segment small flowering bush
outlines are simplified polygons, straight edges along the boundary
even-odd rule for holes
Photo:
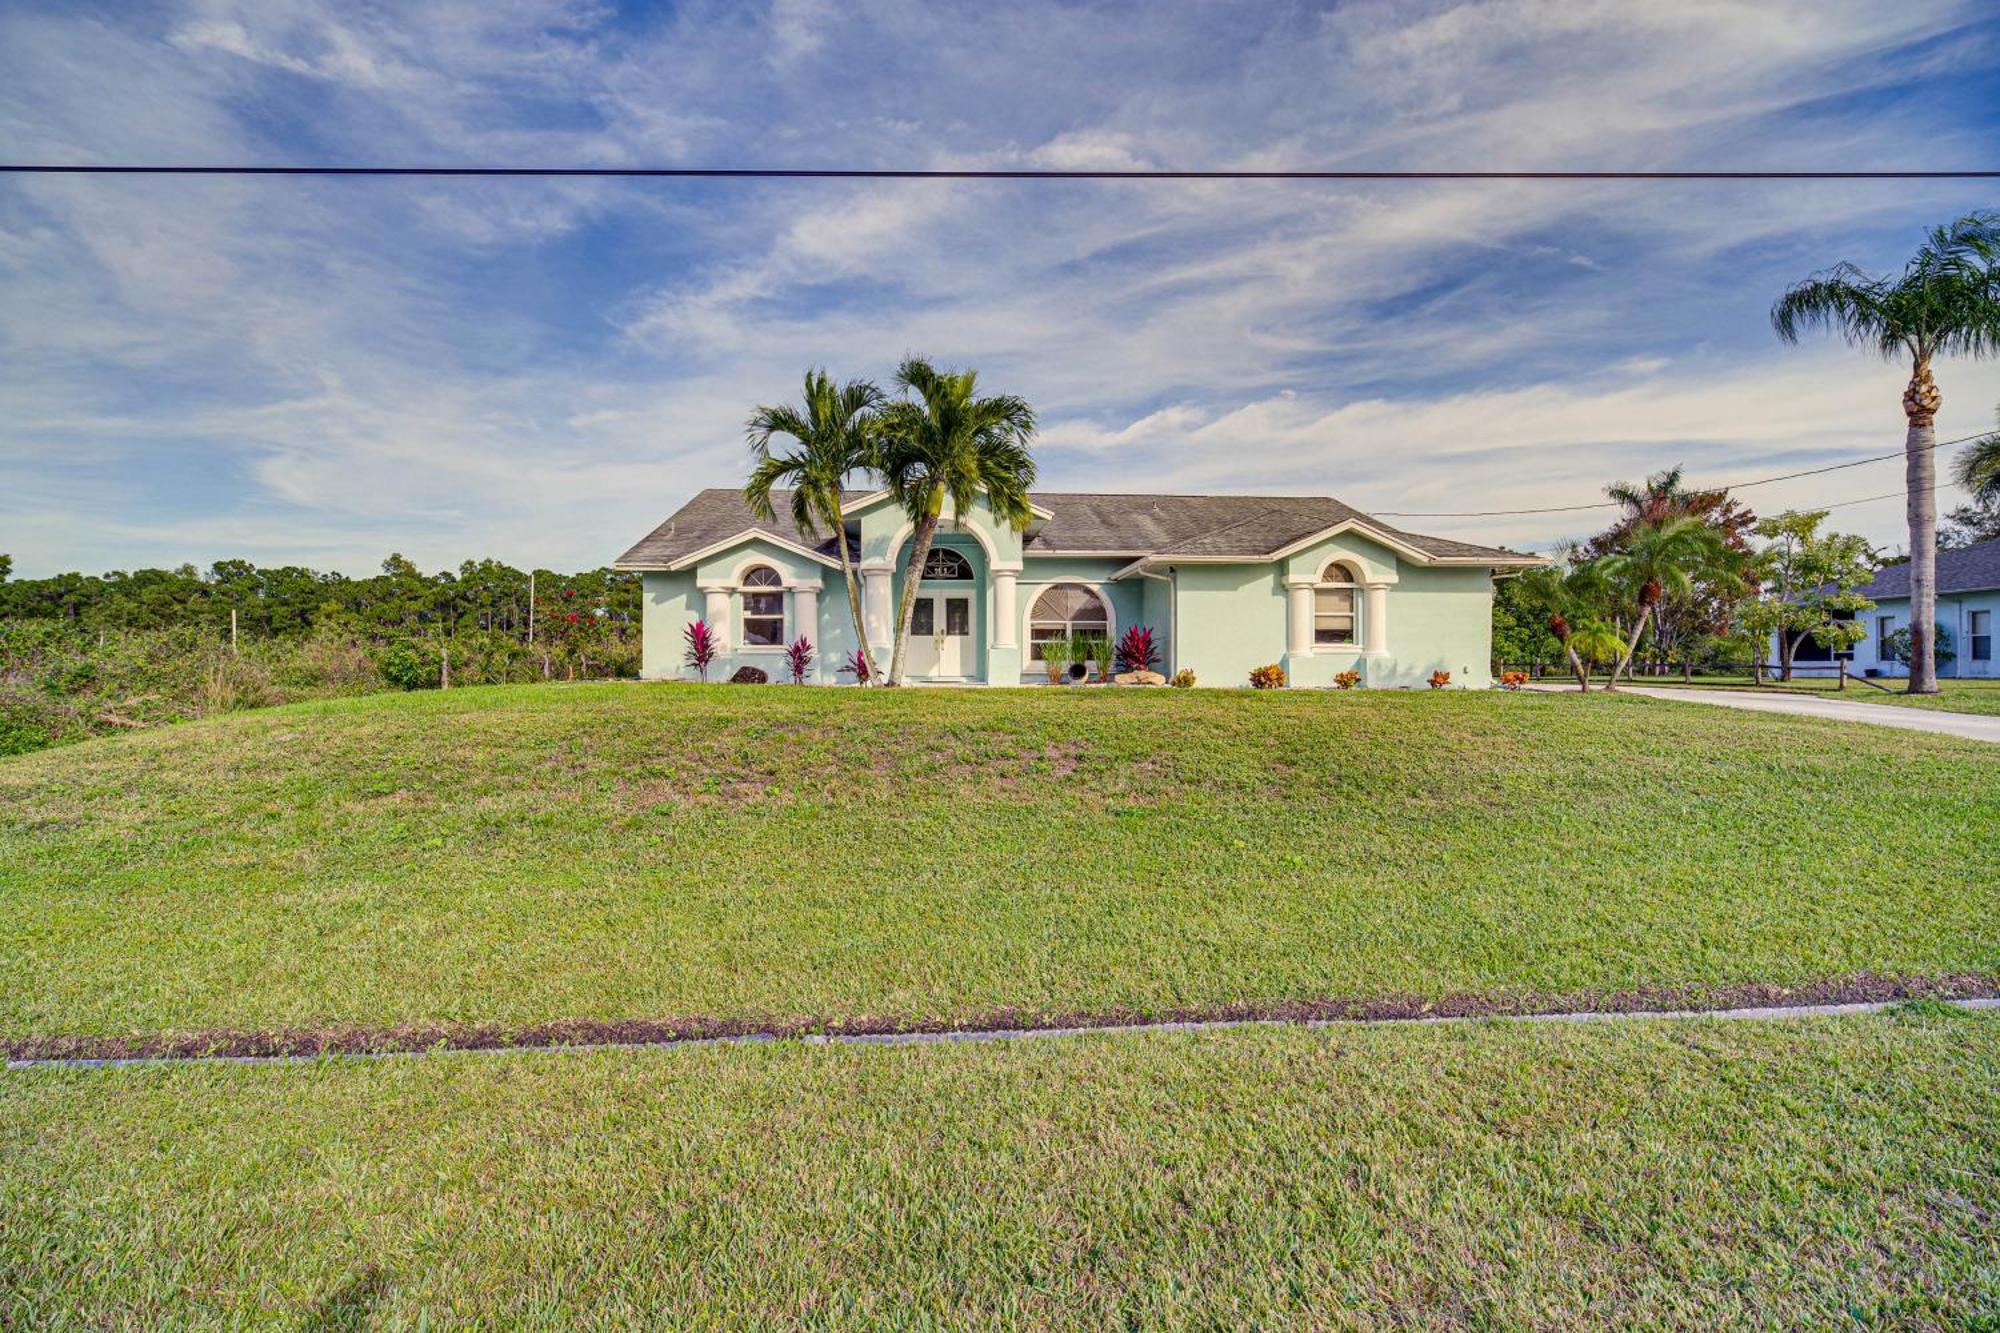
[[[1249,682],[1252,687],[1259,690],[1283,688],[1287,685],[1287,676],[1283,667],[1276,663],[1254,668],[1249,675]]]
[[[1523,687],[1529,679],[1529,674],[1525,671],[1511,670],[1502,672],[1500,683],[1504,689],[1517,690]]]
[[[1333,679],[1336,687],[1342,690],[1350,690],[1355,688],[1359,685],[1361,678],[1361,673],[1354,669],[1347,669],[1336,674]]]
[[[1152,628],[1135,626],[1128,628],[1118,641],[1116,657],[1119,670],[1125,672],[1153,671],[1162,658]]]
[[[798,639],[787,646],[786,653],[787,666],[794,684],[803,684],[814,659],[813,647],[808,637],[802,634]]]
[[[1450,685],[1452,677],[1450,672],[1440,669],[1433,672],[1427,682],[1431,689],[1442,689]]]
[[[1194,687],[1198,681],[1196,675],[1190,668],[1181,668],[1171,679],[1170,683],[1172,687],[1180,689],[1188,689]]]
[[[850,652],[837,670],[837,674],[853,675],[857,685],[866,685],[870,677],[866,655],[859,648]]]
[[[719,650],[719,641],[713,629],[702,619],[689,624],[684,633],[686,648],[684,659],[686,665],[695,669],[702,681],[706,682],[708,670],[714,662]]]

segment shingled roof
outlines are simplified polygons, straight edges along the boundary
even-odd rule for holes
[[[1432,559],[1456,563],[1537,564],[1540,558],[1509,550],[1402,531],[1328,497],[1112,494],[1036,492],[1029,500],[1048,515],[1023,545],[1029,556],[1091,553],[1138,557],[1218,560],[1266,558],[1316,534],[1349,521]],[[788,519],[789,493],[773,492],[776,521],[757,519],[736,489],[709,489],[701,492],[617,560],[617,568],[661,570],[744,533],[759,533],[833,560],[838,554],[830,535],[802,535]],[[858,501],[872,493],[852,492],[849,500]]]
[[[2000,589],[2000,538],[1957,549],[1937,551],[1935,564],[1937,593],[1947,595]],[[1909,566],[1906,562],[1881,569],[1870,584],[1857,590],[1871,600],[1906,598],[1910,595]]]

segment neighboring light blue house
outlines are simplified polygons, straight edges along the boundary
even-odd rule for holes
[[[1936,623],[1947,636],[1953,659],[1939,662],[1940,677],[1995,678],[1994,638],[1995,622],[2000,619],[2000,539],[1936,553]],[[1908,676],[1907,665],[1888,656],[1883,647],[1891,634],[1909,625],[1909,566],[1904,564],[1884,568],[1859,592],[1877,604],[1862,616],[1869,633],[1855,648],[1850,669],[1865,674]],[[1804,649],[1814,647],[1808,639],[1799,660],[1831,660],[1828,651],[1818,648],[1811,659],[1805,658]]]
[[[1131,625],[1151,627],[1164,655],[1163,673],[1191,668],[1204,686],[1239,686],[1256,666],[1279,662],[1295,686],[1327,686],[1342,669],[1358,669],[1368,687],[1420,687],[1435,670],[1449,671],[1456,686],[1489,685],[1492,577],[1545,563],[1537,556],[1402,532],[1329,498],[1036,493],[1025,533],[996,522],[982,501],[956,525],[948,512],[921,580],[909,648],[909,678],[926,682],[1024,684],[1047,682],[1039,643],[1074,633],[1099,633],[1114,641]],[[725,648],[710,677],[723,679],[745,664],[784,679],[784,644],[805,633],[818,654],[812,679],[829,683],[856,642],[832,536],[802,534],[788,521],[788,495],[773,495],[777,521],[758,520],[735,490],[704,490],[621,557],[614,567],[644,574],[644,677],[683,678],[684,631],[699,618],[718,631]],[[913,528],[886,492],[856,492],[846,503],[847,543],[864,585],[864,620],[884,671]]]

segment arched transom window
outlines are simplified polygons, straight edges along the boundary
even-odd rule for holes
[[[776,570],[768,566],[758,565],[747,570],[741,578],[742,632],[744,646],[783,646],[785,641],[784,601],[783,580]]]
[[[1058,584],[1050,587],[1039,596],[1031,608],[1029,630],[1029,658],[1034,661],[1045,661],[1042,645],[1047,641],[1067,639],[1077,635],[1109,636],[1109,615],[1104,601],[1089,588],[1074,584]]]
[[[1324,567],[1314,593],[1314,645],[1350,645],[1357,642],[1357,598],[1359,579],[1349,566],[1335,562]]]
[[[923,581],[968,581],[974,578],[972,564],[960,551],[946,547],[935,547],[928,553],[922,573]]]

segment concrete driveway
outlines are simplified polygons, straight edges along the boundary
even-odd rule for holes
[[[1701,703],[1753,711],[1817,717],[1947,735],[2000,744],[2000,716],[1971,714],[1770,692],[1620,685],[1618,692],[1674,701]],[[1534,688],[1559,691],[1561,687],[1542,684]]]

